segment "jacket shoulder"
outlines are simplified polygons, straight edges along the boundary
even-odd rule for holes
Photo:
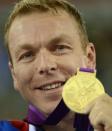
[[[0,121],[0,131],[20,131],[15,127],[8,121]]]
[[[5,121],[0,121],[0,131],[44,131],[40,126],[36,126],[36,127],[26,122],[18,120],[7,121],[3,120]]]

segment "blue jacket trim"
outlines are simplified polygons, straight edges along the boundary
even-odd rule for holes
[[[14,125],[11,125],[11,123],[7,121],[0,121],[0,131],[20,131],[16,128],[12,126]]]

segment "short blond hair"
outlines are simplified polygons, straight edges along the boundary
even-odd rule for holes
[[[52,11],[53,12],[58,13],[59,9],[61,9],[65,11],[74,17],[75,21],[77,21],[79,28],[79,34],[81,38],[82,46],[85,47],[86,47],[86,46],[88,42],[88,38],[86,30],[85,23],[82,18],[81,15],[75,6],[75,5],[66,0],[20,0],[19,2],[15,4],[14,8],[11,13],[9,17],[5,26],[5,43],[8,49],[9,53],[10,55],[10,53],[8,45],[8,37],[10,28],[15,18],[18,16],[33,13],[31,12],[35,12],[37,11],[41,13],[44,12]]]

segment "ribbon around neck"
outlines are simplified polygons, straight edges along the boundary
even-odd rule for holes
[[[27,120],[27,122],[32,124],[35,125],[44,125],[42,124],[50,125],[55,125],[60,121],[67,115],[70,110],[68,108],[64,103],[62,99],[54,111],[46,118],[37,108],[32,105],[29,105],[28,113],[27,118],[26,122]]]

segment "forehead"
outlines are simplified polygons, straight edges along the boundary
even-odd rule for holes
[[[9,32],[9,45],[10,47],[10,43],[26,43],[35,39],[37,42],[41,40],[48,40],[54,37],[58,37],[59,35],[63,35],[74,36],[72,35],[78,36],[78,28],[77,23],[73,17],[66,12],[62,10],[61,10],[56,14],[51,13],[53,12],[42,13],[34,12],[30,14],[19,16],[15,18],[14,22],[13,22]]]

